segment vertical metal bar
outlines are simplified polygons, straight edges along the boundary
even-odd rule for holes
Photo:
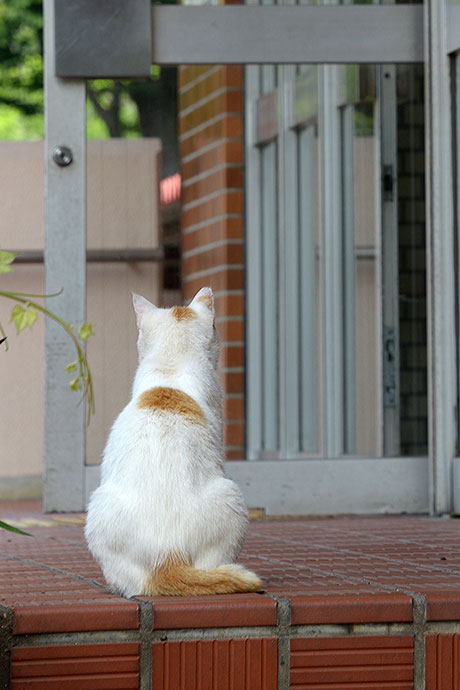
[[[321,66],[320,71],[320,130],[321,164],[323,260],[322,271],[323,337],[323,359],[322,363],[323,389],[323,453],[325,457],[331,458],[340,456],[343,451],[343,343],[342,320],[342,256],[341,223],[340,159],[339,116],[337,105],[337,68],[333,66]]]
[[[86,188],[85,82],[75,80],[64,81],[55,77],[54,68],[54,0],[44,0],[45,38],[46,220],[45,259],[45,289],[48,294],[64,288],[63,294],[49,302],[48,306],[62,318],[73,324],[80,324],[85,321],[86,301]],[[74,346],[62,328],[47,318],[45,342],[45,439],[44,506],[45,511],[83,510],[84,506],[85,419],[84,404],[77,408],[78,397],[69,388],[65,366],[76,358]],[[59,167],[53,160],[53,150],[64,145],[71,149],[74,161],[66,167]]]
[[[342,162],[341,171],[342,175],[343,237],[343,349],[344,363],[343,367],[344,393],[344,453],[349,454],[356,454],[356,424],[357,420],[356,399],[356,333],[355,282],[356,276],[355,251],[354,177],[353,173],[354,167],[354,105],[347,105],[342,109],[341,116]]]
[[[260,93],[259,80],[260,67],[256,66],[247,66],[245,73],[245,88],[246,110],[245,126],[246,130],[245,180],[246,188],[246,226],[249,230],[246,234],[246,302],[247,311],[246,326],[247,348],[247,373],[246,377],[247,393],[246,415],[247,421],[247,457],[251,460],[258,459],[262,445],[262,319],[262,235],[260,197],[261,181],[260,149],[255,146],[255,117],[256,101]]]
[[[263,264],[262,289],[262,314],[263,322],[262,326],[263,368],[263,392],[262,397],[263,419],[263,439],[264,449],[271,453],[278,452],[280,439],[279,432],[279,306],[278,216],[277,141],[265,146],[261,153],[262,183],[262,260]]]
[[[384,343],[382,369],[390,365],[395,374],[389,378],[383,370],[383,456],[397,456],[400,452],[400,358],[399,335],[399,285],[398,252],[398,185],[396,92],[397,70],[395,66],[389,65],[379,69],[379,92],[381,169],[382,257],[381,265],[382,277],[382,319]]]
[[[428,325],[428,361],[429,451],[431,466],[430,504],[432,512],[436,514],[450,512],[452,505],[452,467],[456,438],[454,411],[456,394],[454,292],[452,169],[451,150],[451,104],[449,62],[447,51],[446,0],[428,0],[424,3],[426,68],[425,72],[426,152],[427,256]]]
[[[318,421],[317,402],[318,374],[317,331],[318,323],[316,310],[317,274],[315,213],[316,197],[316,158],[315,125],[301,131],[298,136],[299,144],[298,188],[299,206],[299,258],[300,268],[299,272],[300,306],[299,313],[300,337],[300,374],[299,378],[300,388],[300,406],[301,450],[307,453],[314,453],[318,451],[317,425]]]
[[[276,75],[278,87],[278,110],[279,114],[278,127],[276,171],[277,227],[278,309],[279,308],[276,337],[278,344],[278,375],[279,385],[278,389],[279,429],[279,450],[281,458],[288,458],[287,446],[288,442],[288,411],[290,407],[287,374],[287,356],[288,348],[286,330],[289,326],[289,320],[287,312],[287,268],[289,223],[286,217],[289,212],[286,201],[286,185],[287,175],[286,166],[287,162],[285,129],[286,69],[284,65],[278,65],[276,69]]]
[[[289,128],[291,107],[296,68],[284,65],[281,69],[280,90],[280,123],[279,138],[282,143],[282,152],[280,156],[280,166],[284,171],[280,178],[280,230],[283,243],[280,259],[283,263],[282,300],[284,318],[280,325],[281,358],[283,375],[282,411],[281,418],[284,422],[282,426],[282,457],[291,458],[300,451],[300,415],[299,411],[300,393],[299,387],[300,353],[299,340],[300,326],[299,321],[300,309],[299,305],[300,293],[299,239],[300,225],[299,220],[298,156],[297,133]]]
[[[460,62],[460,55],[456,54],[454,58],[454,76],[453,85],[455,89],[454,100],[454,115],[455,120],[454,127],[455,155],[454,172],[454,225],[456,254],[455,258],[456,264],[455,268],[457,279],[455,287],[456,291],[455,307],[457,323],[456,334],[457,339],[455,352],[457,371],[456,413],[456,431],[457,435],[456,452],[456,458],[460,453],[460,316],[459,312],[460,306],[460,171]],[[454,481],[454,491],[457,495],[454,499],[460,506],[460,485]]]

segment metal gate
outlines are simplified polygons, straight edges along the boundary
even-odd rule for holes
[[[68,321],[85,321],[86,222],[85,79],[148,76],[151,64],[321,65],[323,156],[332,168],[337,158],[337,111],[333,96],[337,78],[337,65],[425,63],[426,164],[428,296],[428,322],[429,450],[427,459],[367,458],[365,490],[369,502],[351,492],[342,510],[362,500],[358,510],[385,509],[385,501],[378,492],[381,486],[394,495],[393,510],[450,511],[452,506],[452,469],[457,434],[455,424],[456,384],[453,236],[452,163],[450,145],[452,134],[449,79],[450,55],[460,48],[459,7],[445,1],[420,5],[341,5],[151,6],[149,0],[119,0],[95,1],[45,0],[46,208],[46,292],[52,292],[58,284],[66,289],[52,307]],[[337,289],[333,282],[325,290],[324,356],[329,366],[325,369],[323,414],[327,415],[323,457],[304,460],[289,451],[289,439],[299,433],[283,425],[283,459],[257,459],[250,455],[246,462],[227,462],[228,473],[240,481],[250,504],[265,507],[270,512],[296,513],[307,488],[314,482],[319,512],[329,494],[345,482],[353,488],[365,469],[361,459],[339,460],[343,401],[339,399],[343,375],[336,333]],[[98,482],[98,469],[85,464],[85,410],[74,410],[74,399],[60,377],[71,357],[68,343],[53,323],[46,323],[46,380],[44,505],[46,510],[84,510],[88,493]],[[326,233],[323,238],[324,267],[333,275],[339,275],[336,236],[339,192],[336,179],[325,192],[322,210]],[[72,152],[72,163],[63,166],[56,163],[55,149],[65,146]],[[253,125],[248,124],[248,159],[259,156]],[[248,283],[248,309],[255,314],[261,299]],[[255,319],[249,326],[249,348],[254,347],[261,324]],[[248,233],[248,250],[255,255],[261,249],[254,234]],[[247,94],[256,88],[248,70]],[[289,339],[280,344],[289,357]],[[294,253],[296,247],[285,245],[282,251]],[[247,185],[262,185],[252,176]],[[292,325],[292,315],[286,314],[287,323]],[[258,222],[253,210],[250,222]],[[248,123],[252,122],[249,102]]]

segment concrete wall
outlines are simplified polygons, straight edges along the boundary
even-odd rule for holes
[[[88,354],[95,384],[96,412],[87,433],[87,463],[98,463],[105,439],[115,416],[129,398],[131,384],[137,361],[135,321],[132,312],[130,290],[138,292],[159,304],[161,267],[157,262],[134,263],[92,263],[88,265],[87,320],[94,324],[96,336],[88,342]],[[159,191],[161,144],[157,139],[129,140],[88,141],[88,242],[88,249],[153,248],[160,245]],[[0,498],[35,495],[41,491],[40,481],[43,464],[43,378],[44,323],[41,317],[30,332],[28,328],[17,337],[13,325],[8,323],[14,302],[0,298],[0,321],[8,332],[9,351],[0,350]],[[11,250],[43,250],[44,244],[44,142],[0,142],[0,248]],[[0,274],[0,289],[37,293],[43,292],[44,274],[43,264],[17,264],[14,274]]]

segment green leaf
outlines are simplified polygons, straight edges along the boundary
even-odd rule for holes
[[[78,377],[69,382],[69,384],[70,388],[75,391],[77,391],[81,389],[81,384],[80,377]]]
[[[31,329],[35,323],[36,322],[38,317],[38,313],[36,309],[31,307],[29,307],[26,311],[26,318],[27,324]]]
[[[0,529],[3,529],[16,533],[26,536],[32,536],[31,534],[10,525],[0,520]]]
[[[66,366],[66,371],[70,373],[77,371],[77,362],[72,362]]]
[[[94,335],[93,327],[92,324],[86,323],[85,323],[80,327],[79,331],[79,335],[80,339],[86,341],[89,337]]]
[[[0,249],[0,273],[5,273],[10,272],[13,270],[11,266],[15,259],[19,255],[16,253],[8,252]]]
[[[26,326],[32,327],[36,321],[38,317],[37,310],[32,307],[26,308],[18,303],[12,310],[10,322],[14,322],[16,326],[18,335]]]
[[[27,319],[25,314],[26,310],[23,306],[18,304],[12,310],[10,322],[13,322],[16,326],[18,334],[27,326]]]

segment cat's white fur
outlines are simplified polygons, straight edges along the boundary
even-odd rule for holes
[[[247,529],[248,517],[241,493],[236,484],[224,476],[222,441],[222,396],[217,370],[219,347],[214,324],[214,304],[211,290],[203,287],[189,305],[193,318],[178,318],[173,309],[159,309],[139,295],[132,295],[138,326],[139,365],[134,381],[132,398],[115,421],[104,452],[101,470],[101,484],[90,498],[85,533],[90,550],[103,569],[105,578],[112,589],[127,596],[146,593],[146,581],[170,557],[179,558],[194,568],[208,571],[236,561]],[[187,394],[198,404],[204,415],[205,423],[199,424],[177,413],[140,407],[139,400],[142,394],[156,387],[172,388]],[[236,565],[230,565],[225,572],[247,582],[246,591],[258,589],[260,582],[256,575]],[[245,591],[244,584],[233,591]]]

